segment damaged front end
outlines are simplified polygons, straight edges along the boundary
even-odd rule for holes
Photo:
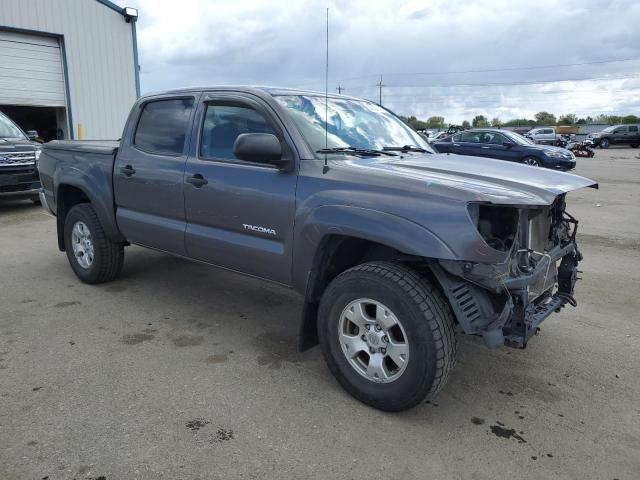
[[[524,349],[529,339],[539,330],[540,325],[551,313],[560,311],[566,304],[577,306],[573,294],[578,272],[578,264],[582,258],[576,243],[578,221],[565,211],[566,206],[564,193],[548,206],[508,206],[477,203],[469,204],[469,215],[484,243],[483,247],[503,254],[503,261],[486,263],[481,262],[442,260],[432,266],[432,270],[442,285],[460,325],[465,333],[482,335],[488,347],[496,347],[503,344]]]

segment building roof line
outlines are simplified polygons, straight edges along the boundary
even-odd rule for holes
[[[124,9],[120,7],[114,3],[108,0],[95,0],[99,3],[117,12],[117,13],[124,14]]]

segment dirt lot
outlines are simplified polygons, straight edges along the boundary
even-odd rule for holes
[[[638,479],[640,474],[640,166],[639,150],[611,149],[579,161],[578,173],[599,180],[602,189],[577,191],[569,196],[570,211],[581,220],[580,242],[585,256],[583,280],[576,289],[579,305],[549,319],[526,350],[487,350],[477,338],[462,338],[458,363],[448,386],[435,400],[403,414],[386,414],[369,408],[348,397],[331,377],[317,349],[301,354],[296,351],[297,318],[302,304],[296,295],[263,283],[138,248],[128,248],[124,276],[114,283],[94,287],[81,284],[73,275],[63,254],[57,251],[54,220],[28,202],[0,203],[0,479],[103,479],[359,478],[496,479],[500,478],[581,479]]]

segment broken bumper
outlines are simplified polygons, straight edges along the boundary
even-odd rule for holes
[[[509,264],[472,264],[468,262],[442,261],[432,269],[443,287],[456,317],[465,333],[481,335],[489,347],[493,348],[504,345],[520,348],[524,348],[531,337],[536,334],[541,323],[553,313],[559,311],[567,304],[576,306],[576,302],[572,296],[578,272],[577,266],[582,257],[574,240],[566,244],[557,246],[541,256],[535,268],[516,276],[512,274]]]

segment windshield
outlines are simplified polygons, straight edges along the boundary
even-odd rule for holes
[[[422,137],[394,115],[378,105],[366,101],[329,97],[326,107],[328,113],[327,142],[325,146],[325,97],[310,95],[279,95],[274,98],[287,109],[310,147],[319,158],[318,152],[326,148],[330,149],[353,148],[361,150],[382,150],[395,147],[399,148],[411,146],[434,153],[432,149]],[[350,154],[341,150],[342,154]]]
[[[608,132],[608,133],[613,131],[617,126],[612,126],[608,127],[602,130],[602,132]]]
[[[532,141],[521,135],[515,132],[505,130],[501,132],[517,145],[536,145]]]
[[[11,120],[1,113],[0,114],[0,138],[9,139],[26,139],[21,131]]]

